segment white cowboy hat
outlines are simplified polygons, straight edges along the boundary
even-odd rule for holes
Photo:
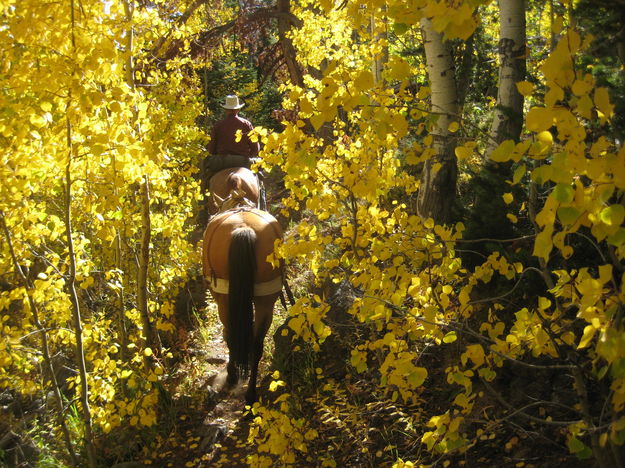
[[[234,110],[242,108],[245,104],[241,102],[239,102],[239,100],[238,96],[234,95],[227,95],[225,99],[225,104],[222,105],[223,108],[228,109]]]

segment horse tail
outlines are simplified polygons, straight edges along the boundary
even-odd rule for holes
[[[254,230],[248,227],[243,227],[233,231],[229,252],[229,291],[228,334],[227,341],[231,358],[243,376],[247,375],[251,358],[253,335],[253,300],[256,266],[256,257],[255,252],[256,234]]]

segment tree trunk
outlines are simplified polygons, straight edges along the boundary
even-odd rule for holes
[[[160,346],[149,316],[148,295],[148,280],[150,253],[151,231],[149,177],[145,174],[141,194],[142,216],[142,235],[138,260],[137,297],[138,309],[140,313],[146,345],[152,349],[157,355],[160,354]]]
[[[512,162],[501,163],[490,160],[490,154],[505,140],[519,140],[523,125],[523,97],[518,91],[516,83],[525,79],[526,68],[525,47],[526,30],[525,11],[525,0],[499,0],[500,15],[499,68],[497,101],[485,153],[486,158],[480,172],[476,174],[470,182],[474,200],[474,208],[468,216],[465,236],[472,239],[483,238],[512,238],[515,234],[514,226],[507,216],[509,209],[501,195],[512,190],[506,181],[511,178]],[[475,248],[487,255],[487,244],[481,244]]]
[[[423,218],[432,218],[438,224],[450,223],[452,208],[456,196],[457,164],[455,153],[456,140],[453,135],[448,129],[451,123],[458,120],[459,111],[454,66],[451,50],[448,43],[444,42],[442,34],[435,31],[430,20],[425,18],[421,22],[428,74],[431,88],[431,101],[432,111],[437,117],[432,129],[434,155],[424,165],[417,201],[417,212]]]
[[[370,21],[370,30],[373,43],[374,42],[379,42],[384,41],[381,53],[380,53],[373,57],[372,64],[372,73],[376,84],[383,82],[382,74],[387,63],[388,63],[389,53],[388,45],[386,43],[388,37],[387,26],[387,20],[385,18],[377,22],[375,16],[371,14]],[[382,12],[386,11],[386,7],[382,7]]]
[[[68,119],[67,129],[68,158],[65,177],[65,226],[68,250],[68,257],[69,271],[66,282],[69,297],[72,305],[73,325],[76,342],[76,358],[80,379],[80,393],[79,400],[82,406],[82,410],[85,430],[85,447],[89,468],[96,468],[96,458],[93,443],[92,417],[90,412],[89,397],[88,376],[83,339],[83,331],[80,305],[76,288],[77,262],[72,235],[73,231],[71,214],[72,196],[72,188],[71,165],[73,157],[72,128]]]
[[[525,0],[499,0],[500,18],[499,61],[500,59],[497,103],[493,122],[490,133],[490,141],[487,151],[488,156],[502,141],[510,139],[518,141],[523,125],[523,97],[518,91],[516,83],[525,79],[526,71],[526,37]]]
[[[142,217],[142,233],[140,245],[140,250],[137,261],[137,308],[140,314],[146,345],[152,349],[156,354],[160,354],[160,344],[156,333],[149,316],[148,291],[149,262],[150,258],[151,227],[149,177],[144,174],[141,195]],[[135,89],[134,74],[134,30],[132,24],[135,5],[127,0],[124,3],[126,18],[129,25],[127,32],[127,49],[128,57],[126,65],[128,87]],[[141,135],[141,130],[137,122],[136,127],[137,134]],[[138,113],[137,108],[134,112],[136,120]]]
[[[297,62],[296,55],[296,51],[291,40],[288,36],[288,33],[292,27],[296,26],[294,23],[294,17],[291,13],[290,8],[290,0],[277,0],[276,6],[278,13],[278,29],[279,41],[282,48],[289,75],[292,83],[300,87],[304,87],[303,74],[302,70]]]

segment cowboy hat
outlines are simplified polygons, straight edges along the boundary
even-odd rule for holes
[[[238,96],[234,95],[227,95],[225,99],[225,104],[222,104],[222,108],[234,110],[242,108],[245,104],[241,102],[239,102],[239,100]]]

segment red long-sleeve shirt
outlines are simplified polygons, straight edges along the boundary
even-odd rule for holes
[[[261,147],[258,142],[252,142],[247,135],[253,129],[253,125],[247,120],[242,118],[234,114],[226,116],[224,119],[216,123],[212,130],[211,137],[208,148],[210,154],[221,155],[240,155],[250,157],[256,157]],[[242,134],[241,140],[237,142],[236,137],[237,130],[241,130]]]

